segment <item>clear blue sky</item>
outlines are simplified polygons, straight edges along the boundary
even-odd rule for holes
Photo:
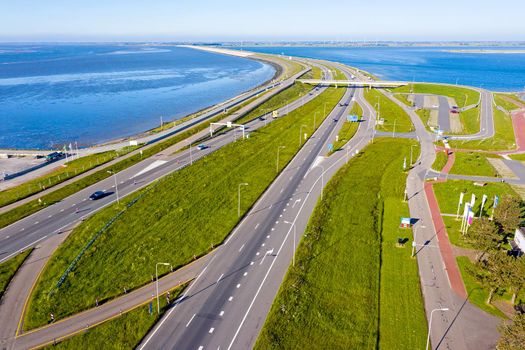
[[[525,40],[525,0],[443,0],[439,1],[417,0],[300,0],[264,0],[260,1],[240,0],[27,0],[0,0],[0,41],[26,41],[153,40],[202,41],[239,40],[516,40]]]

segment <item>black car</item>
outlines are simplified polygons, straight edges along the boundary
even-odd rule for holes
[[[97,191],[90,195],[89,199],[92,200],[97,200],[102,198],[106,196],[107,195],[106,192],[102,191]]]

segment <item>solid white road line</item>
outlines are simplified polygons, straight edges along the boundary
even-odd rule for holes
[[[186,329],[188,327],[196,315],[197,314],[193,314],[193,315],[190,319],[186,325]]]
[[[216,283],[218,284],[221,279],[224,275],[225,274],[221,274],[218,279]]]

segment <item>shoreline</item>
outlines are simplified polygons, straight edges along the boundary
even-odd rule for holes
[[[284,68],[275,62],[265,59],[256,53],[250,52],[240,52],[236,50],[230,50],[218,48],[209,48],[193,45],[175,45],[181,47],[205,51],[217,54],[229,55],[261,62],[272,67],[275,71],[271,78],[247,90],[220,102],[206,106],[200,109],[175,119],[167,119],[163,124],[169,124],[192,116],[197,117],[211,110],[241,97],[246,94],[280,78],[284,72]],[[79,151],[92,150],[95,151],[90,153],[98,153],[93,149],[111,146],[111,145],[157,134],[154,130],[159,128],[155,127],[137,133],[86,146],[78,147]],[[54,149],[24,148],[1,148],[0,153],[9,153],[8,151],[17,152],[12,155],[20,155],[40,154],[63,150],[58,148]],[[162,130],[162,132],[167,131],[178,126],[178,124]],[[29,154],[22,153],[27,151]]]

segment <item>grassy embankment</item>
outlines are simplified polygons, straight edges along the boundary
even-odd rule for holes
[[[381,138],[342,168],[327,185],[323,200],[318,203],[297,251],[295,267],[290,267],[255,346],[256,349],[377,349],[411,349],[422,348],[425,344],[426,322],[419,282],[417,263],[411,256],[410,246],[396,247],[397,237],[410,237],[410,231],[399,229],[399,218],[408,215],[408,207],[403,201],[406,176],[402,171],[403,158],[410,152],[413,141]]]
[[[408,100],[407,94],[401,93],[394,93],[394,95],[395,97],[406,105],[410,107],[414,106],[412,102]]]
[[[106,171],[109,170],[119,172],[139,162],[144,159],[164,150],[173,145],[209,127],[209,123],[221,120],[233,114],[250,102],[247,101],[239,106],[231,108],[225,113],[216,116],[194,126],[152,146],[143,149],[142,155],[139,153],[129,156],[110,166],[105,167],[98,171],[75,182],[54,191],[41,197],[42,202],[35,200],[31,201],[0,215],[0,229],[10,224],[34,213],[67,197],[68,196],[104,179],[112,175]],[[290,99],[295,98],[290,95]],[[296,95],[299,92],[295,91]]]
[[[468,175],[477,176],[497,177],[498,173],[487,160],[486,156],[480,153],[470,152],[455,152],[455,160],[452,168],[450,172],[452,174]]]
[[[309,71],[301,76],[300,79],[321,79],[322,77],[322,69],[316,66],[312,66],[310,71]]]
[[[19,268],[32,251],[32,248],[25,251],[1,263],[0,264],[0,300],[11,280],[14,276]]]
[[[364,96],[370,105],[374,107],[377,111],[377,103],[379,98],[380,112],[379,118],[384,118],[384,125],[377,124],[376,129],[382,131],[394,131],[394,125],[396,132],[409,132],[415,130],[408,115],[402,108],[383,94],[375,89],[364,89]]]
[[[330,88],[312,101],[283,117],[252,133],[250,138],[232,143],[180,170],[160,180],[155,187],[108,228],[85,254],[60,288],[55,290],[59,278],[92,236],[97,232],[133,198],[125,198],[119,206],[115,204],[104,209],[87,220],[75,229],[50,259],[32,295],[24,325],[29,329],[46,323],[50,311],[58,319],[90,307],[97,297],[101,303],[122,294],[124,288],[130,290],[150,282],[157,261],[167,261],[177,268],[210,251],[212,247],[220,244],[238,222],[237,211],[237,194],[238,184],[244,182],[250,183],[242,191],[241,213],[245,213],[276,177],[275,166],[277,148],[282,145],[286,147],[280,151],[280,169],[295,155],[299,148],[297,137],[301,125],[308,125],[310,129],[302,129],[311,135],[314,114],[318,112],[317,121],[319,125],[324,118],[323,112],[325,101],[327,115],[341,99],[345,90]]]
[[[152,302],[152,314],[150,314],[148,304],[139,306],[113,319],[107,321],[73,336],[56,343],[55,345],[51,344],[43,348],[47,350],[56,349],[73,350],[82,349],[89,350],[112,349],[132,349],[136,348],[144,337],[169,308],[167,304],[166,294],[160,295],[160,315],[157,314],[156,302]],[[186,288],[187,284],[183,284],[170,292],[170,301],[173,302],[182,292]]]
[[[494,100],[496,104],[497,105],[502,107],[508,112],[522,108],[521,107],[521,105],[514,101],[513,95],[511,94],[495,93],[494,96]],[[511,101],[507,100],[511,98]]]
[[[120,150],[104,152],[86,156],[68,162],[63,166],[58,167],[48,174],[0,192],[0,208],[45,190],[94,168],[126,154],[137,148],[129,146]],[[52,167],[54,165],[47,165]]]
[[[441,95],[453,98],[459,107],[463,107],[476,104],[479,102],[480,94],[476,91],[471,89],[460,87],[435,84],[409,84],[409,85],[393,89],[393,93],[417,93]],[[479,107],[477,107],[461,113],[460,114],[460,118],[463,130],[462,134],[473,134],[479,132],[480,126]],[[422,121],[426,124],[428,119]]]
[[[339,132],[338,135],[337,141],[334,141],[333,146],[333,152],[330,152],[330,154],[339,150],[354,136],[358,129],[361,122],[361,120],[359,122],[350,122],[346,120]],[[357,115],[361,119],[363,112],[362,108],[357,102],[353,102],[352,108],[350,112],[351,115]],[[347,116],[342,116],[345,118]]]

